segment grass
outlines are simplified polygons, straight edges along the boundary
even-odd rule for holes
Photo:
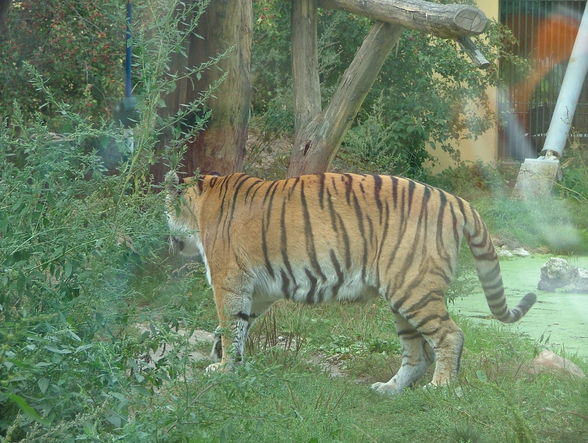
[[[233,373],[204,375],[205,361],[192,362],[177,355],[161,365],[176,369],[174,376],[154,386],[130,387],[128,393],[128,414],[119,428],[112,430],[110,436],[125,440],[176,441],[270,442],[279,441],[306,442],[354,441],[388,442],[437,441],[441,442],[582,441],[588,434],[588,381],[547,374],[527,376],[522,368],[538,351],[540,345],[496,325],[481,326],[465,318],[455,317],[466,336],[461,372],[457,382],[446,388],[426,389],[422,386],[431,379],[431,370],[417,386],[398,396],[388,397],[374,393],[369,387],[372,382],[387,380],[399,366],[398,344],[389,310],[382,303],[305,306],[280,301],[253,327],[249,341],[247,362]],[[198,275],[191,301],[198,314],[191,326],[210,329],[216,320],[210,294]],[[338,367],[344,375],[332,377],[322,362]],[[145,303],[154,324],[161,324],[154,307]],[[584,370],[588,370],[587,361],[575,360]],[[158,306],[168,306],[165,299],[156,301]],[[102,439],[109,435],[96,433]]]

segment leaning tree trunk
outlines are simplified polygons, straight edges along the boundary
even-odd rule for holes
[[[464,39],[463,43],[469,43],[466,37],[484,32],[487,21],[483,13],[474,6],[437,4],[421,0],[292,0],[292,50],[295,109],[295,139],[288,171],[289,176],[327,171],[343,137],[355,117],[390,51],[398,42],[403,29],[410,28],[433,34],[443,38]],[[325,110],[321,112],[320,87],[318,80],[318,65],[316,61],[316,6],[324,8],[340,9],[368,17],[376,21],[350,65],[344,73],[334,94]]]
[[[205,128],[195,139],[188,143],[188,149],[184,158],[183,170],[189,174],[197,170],[208,173],[228,174],[242,169],[250,110],[250,99],[251,95],[250,72],[252,32],[252,5],[250,1],[234,0],[213,0],[200,19],[196,35],[192,35],[186,45],[187,58],[178,54],[173,61],[172,72],[181,73],[185,66],[197,66],[221,54],[226,53],[217,64],[201,73],[201,78],[181,79],[176,85],[176,89],[164,98],[166,106],[161,113],[169,115],[177,111],[181,105],[196,100],[200,94],[226,76],[226,77],[214,91],[207,105],[212,115]]]
[[[359,110],[364,99],[374,82],[386,58],[391,50],[397,43],[403,30],[400,26],[379,22],[374,25],[355,56],[351,64],[345,72],[326,110],[318,115],[303,127],[299,128],[295,138],[295,144],[291,157],[288,175],[295,176],[305,173],[323,172],[327,170],[345,133]],[[298,89],[298,94],[307,95],[305,91]]]

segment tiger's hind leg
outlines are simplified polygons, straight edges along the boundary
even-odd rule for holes
[[[432,299],[425,304],[417,303],[418,309],[400,309],[400,313],[404,316],[413,328],[417,330],[432,348],[435,355],[435,369],[430,386],[441,386],[446,384],[458,374],[464,339],[463,332],[450,317],[442,297]]]
[[[430,346],[419,332],[403,317],[399,313],[394,313],[396,330],[400,340],[402,348],[402,363],[397,373],[386,383],[374,383],[371,388],[378,392],[388,394],[395,394],[399,393],[406,387],[411,385],[419,379],[425,373],[427,369],[434,361],[434,353]]]

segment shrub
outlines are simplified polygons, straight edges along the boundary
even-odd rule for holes
[[[485,93],[487,87],[497,83],[498,77],[496,70],[476,70],[455,43],[414,31],[406,30],[398,45],[390,54],[344,142],[342,154],[344,164],[364,164],[363,168],[373,168],[371,172],[398,173],[421,177],[424,162],[431,159],[425,148],[433,139],[435,148],[453,153],[457,139],[476,137],[491,126],[493,119]],[[256,23],[252,61],[254,74],[254,112],[267,122],[261,125],[280,134],[292,130],[292,113],[291,96],[290,39],[290,7],[285,2],[274,0],[255,2]],[[370,20],[353,14],[319,8],[319,65],[323,105],[327,103],[335,89],[343,72],[349,65],[371,26]],[[509,41],[503,28],[496,23],[492,23],[484,38],[476,41],[492,63],[500,56],[507,56],[504,45]],[[280,119],[276,121],[275,109],[280,109]],[[463,105],[472,102],[471,108]]]

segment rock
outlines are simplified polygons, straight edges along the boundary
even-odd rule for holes
[[[520,247],[513,250],[512,253],[513,254],[520,257],[527,257],[531,255],[528,251],[521,247]]]
[[[588,269],[581,268],[577,268],[577,275],[574,283],[575,291],[576,292],[584,293],[588,293]]]
[[[497,250],[497,253],[498,257],[506,257],[508,258],[513,257],[513,253],[506,249],[502,248],[501,248]]]
[[[541,269],[541,276],[538,285],[538,289],[552,292],[559,288],[564,288],[564,292],[584,293],[588,293],[588,270],[570,265],[567,260],[560,258],[550,258]]]
[[[549,291],[553,291],[558,288],[564,287],[572,281],[575,275],[575,270],[564,258],[550,258],[542,267],[540,280],[538,285],[538,289]]]
[[[573,377],[584,378],[586,377],[583,371],[576,365],[572,362],[548,350],[544,350],[527,365],[526,371],[531,374],[537,374],[545,372],[549,372],[573,376]]]

